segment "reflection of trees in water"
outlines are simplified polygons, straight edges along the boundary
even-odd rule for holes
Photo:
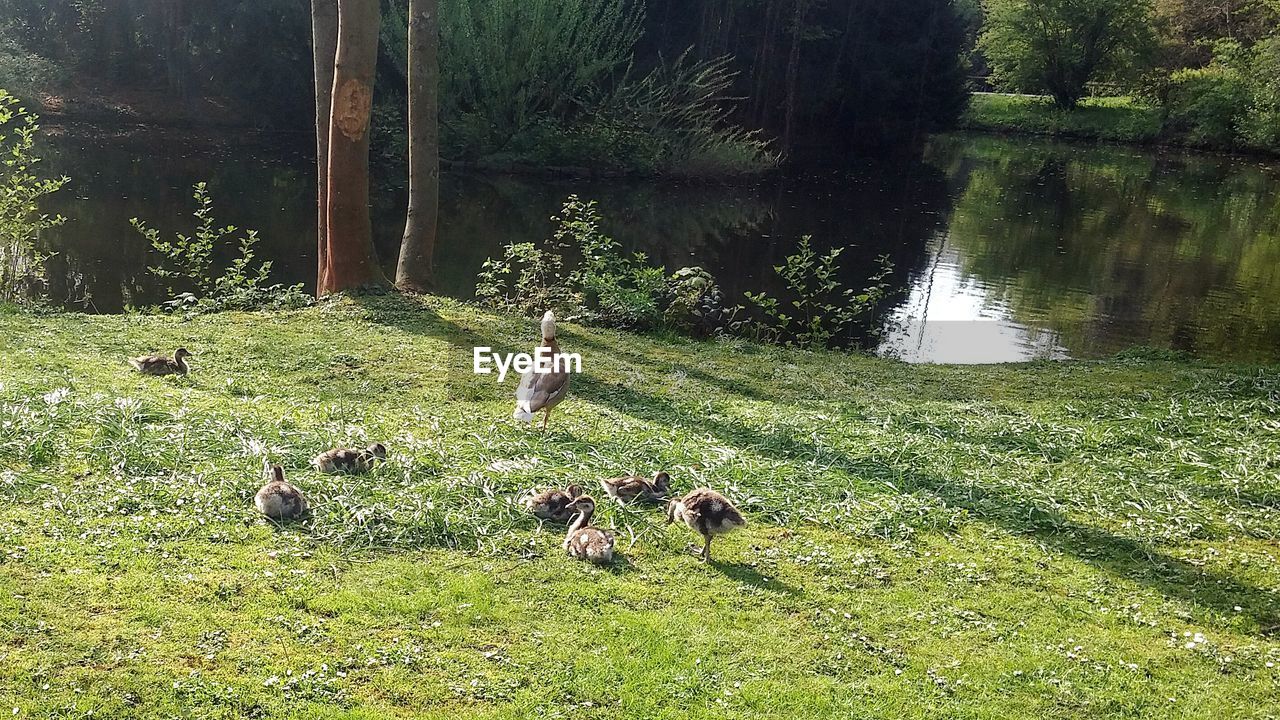
[[[936,138],[929,157],[946,168],[959,194],[948,241],[962,253],[965,274],[1002,289],[1015,321],[1049,327],[1060,334],[1059,342],[1075,353],[1089,355],[1138,344],[1184,349],[1209,356],[1270,359],[1280,345],[1280,186],[1274,171],[1224,158],[1185,154],[1163,156],[1115,147],[1090,148],[978,138]]]
[[[146,241],[128,223],[133,216],[146,219],[164,232],[193,229],[191,187],[201,179],[209,182],[217,222],[261,230],[261,255],[276,262],[273,277],[294,282],[314,276],[314,216],[307,209],[312,200],[304,157],[293,158],[265,147],[245,145],[232,148],[186,138],[100,138],[75,136],[56,139],[47,155],[49,168],[72,177],[71,183],[51,199],[49,210],[66,215],[67,223],[44,234],[42,248],[55,254],[46,264],[51,299],[61,303],[88,296],[94,309],[110,313],[128,305],[154,304],[167,296],[166,284],[149,275],[147,266],[156,262]]]

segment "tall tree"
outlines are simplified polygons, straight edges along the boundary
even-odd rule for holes
[[[379,0],[338,0],[338,33],[329,128],[326,236],[320,240],[323,263],[319,273],[317,293],[322,295],[371,284],[386,285],[386,279],[379,266],[373,244],[369,202],[369,147],[373,84],[377,50],[380,13]]]
[[[1110,74],[1142,69],[1138,59],[1150,49],[1152,8],[1149,0],[988,0],[985,6],[987,15],[986,26],[979,43],[992,68],[994,78],[1000,85],[1022,91],[1046,91],[1060,108],[1072,109],[1084,95],[1087,83]]]
[[[318,259],[317,277],[323,274],[327,263],[328,165],[329,143],[329,125],[332,102],[334,63],[336,56],[338,27],[337,0],[311,0],[313,61],[315,88],[315,117],[318,214],[317,219]]]
[[[425,292],[432,285],[432,266],[437,227],[439,186],[438,109],[439,70],[438,61],[439,29],[438,0],[410,0],[408,30],[408,140],[409,176],[407,218],[401,245],[395,283],[401,290]]]

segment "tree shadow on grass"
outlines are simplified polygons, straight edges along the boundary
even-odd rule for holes
[[[952,506],[965,509],[977,519],[1032,538],[1047,547],[1072,556],[1109,573],[1230,616],[1237,605],[1256,621],[1260,633],[1273,632],[1280,618],[1275,596],[1220,572],[1204,569],[1169,555],[1144,542],[1073,521],[1001,489],[967,484],[927,474],[901,464],[901,459],[880,455],[854,457],[829,446],[820,446],[781,430],[762,431],[741,422],[710,416],[682,406],[676,401],[617,384],[591,380],[580,383],[580,396],[643,421],[669,427],[681,426],[712,436],[729,445],[778,460],[808,462],[820,456],[833,467],[856,476],[892,478],[899,490],[905,493],[919,490],[931,493]]]
[[[1064,518],[1006,490],[963,483],[925,473],[902,464],[902,459],[879,454],[855,457],[830,446],[821,446],[782,429],[765,430],[683,406],[678,400],[585,375],[574,381],[573,395],[642,421],[668,428],[677,427],[712,436],[724,444],[778,460],[807,463],[820,456],[831,468],[856,476],[892,480],[901,492],[926,491],[982,521],[1031,538],[1051,549],[1072,556],[1106,572],[1229,616],[1238,604],[1256,623],[1260,633],[1275,632],[1280,616],[1275,596],[1220,572],[1204,569],[1160,551],[1147,543]],[[469,364],[471,346],[488,345],[498,352],[513,352],[498,337],[483,337],[478,331],[457,325],[440,317],[425,303],[404,304],[383,299],[364,303],[371,321],[441,338],[466,351],[468,376],[474,380]],[[581,336],[567,334],[574,342],[631,363],[652,367],[656,362],[673,366],[700,382],[727,393],[751,397],[751,389],[691,367],[651,359]],[[730,567],[725,574],[752,584],[769,581],[740,567]],[[787,405],[760,392],[756,397]]]

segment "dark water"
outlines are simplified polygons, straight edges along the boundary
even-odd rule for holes
[[[818,247],[843,246],[844,279],[855,287],[873,272],[880,254],[892,258],[894,296],[878,313],[879,353],[925,362],[988,362],[1105,355],[1136,345],[1182,350],[1204,358],[1250,362],[1280,360],[1280,167],[1232,158],[974,136],[938,136],[919,157],[865,162],[850,172],[821,178],[773,180],[751,188],[448,174],[443,178],[438,271],[444,293],[470,297],[477,268],[506,242],[543,238],[551,233],[550,217],[569,193],[598,200],[609,231],[629,250],[642,251],[671,270],[696,263],[712,271],[732,297],[746,290],[778,290],[773,268],[806,233]],[[57,254],[47,265],[53,299],[86,299],[88,309],[106,313],[165,300],[165,285],[148,275],[149,247],[127,224],[136,215],[166,232],[191,228],[191,184],[208,180],[219,222],[259,229],[261,258],[275,261],[275,279],[289,283],[314,281],[313,172],[307,146],[284,150],[279,142],[236,143],[166,137],[92,138],[72,135],[54,139],[47,165],[74,178],[55,205],[70,221],[42,239]],[[391,263],[402,223],[403,192],[395,169],[386,168],[374,197],[378,251]]]

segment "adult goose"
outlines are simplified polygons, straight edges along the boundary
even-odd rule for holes
[[[512,415],[517,421],[532,422],[536,413],[543,412],[542,430],[546,430],[551,410],[566,396],[569,385],[569,373],[564,371],[554,359],[561,351],[556,339],[556,327],[554,314],[548,310],[541,320],[542,342],[535,350],[535,359],[539,348],[546,348],[542,353],[552,363],[551,372],[537,372],[535,367],[524,373],[516,390],[516,405]]]

